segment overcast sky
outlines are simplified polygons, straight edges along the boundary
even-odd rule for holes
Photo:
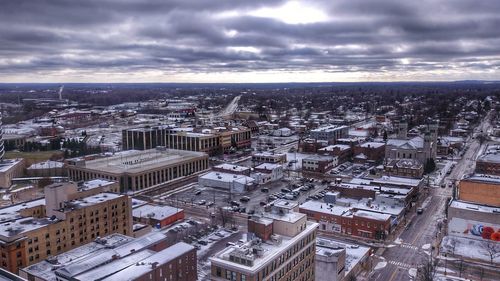
[[[157,0],[143,1],[121,0],[86,0],[82,1],[50,0],[2,0],[0,6],[0,82],[280,82],[335,81],[423,81],[476,79],[500,80],[500,0],[419,0],[415,1],[393,0],[382,1],[370,0],[281,1],[277,0]]]

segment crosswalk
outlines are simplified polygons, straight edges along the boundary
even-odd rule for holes
[[[399,267],[402,268],[408,269],[412,268],[412,266],[408,264],[402,262],[389,260],[388,263]]]
[[[403,243],[398,246],[410,249],[417,251],[419,250],[419,248],[410,244]]]

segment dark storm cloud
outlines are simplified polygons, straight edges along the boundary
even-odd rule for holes
[[[277,7],[287,1],[235,1],[211,0],[142,1],[122,0],[92,1],[74,1],[50,0],[40,1],[8,0],[2,2],[0,10],[0,74],[40,73],[68,69],[85,71],[106,70],[122,73],[151,69],[189,73],[221,71],[308,70],[322,70],[328,72],[407,70],[436,70],[454,66],[464,70],[491,69],[498,71],[500,59],[500,1],[445,0],[403,1],[360,1],[352,0],[304,2],[313,4],[327,14],[328,20],[306,24],[288,24],[278,19],[254,16],[250,12],[263,7]]]

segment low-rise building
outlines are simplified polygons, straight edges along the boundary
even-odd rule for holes
[[[45,177],[62,176],[66,176],[66,171],[64,167],[64,163],[63,162],[47,160],[42,162],[32,164],[32,165],[27,168],[26,169],[26,173],[28,177]]]
[[[338,144],[334,145],[332,145],[319,149],[318,148],[318,153],[322,154],[326,154],[337,157],[338,159],[338,163],[341,164],[347,161],[349,161],[352,156],[352,150],[350,145]]]
[[[255,180],[254,178],[243,175],[225,173],[217,172],[210,172],[204,175],[198,177],[198,184],[203,187],[209,187],[221,189],[228,192],[235,193],[242,193],[249,190],[252,190],[254,186]]]
[[[217,165],[213,167],[212,168],[213,171],[225,173],[233,174],[250,176],[251,169],[247,167],[243,166],[233,165],[235,164],[222,163],[224,164]]]
[[[132,215],[135,222],[147,224],[157,228],[161,228],[167,226],[185,218],[184,209],[163,205],[146,204],[133,208]]]
[[[423,164],[419,161],[415,159],[393,159],[384,165],[384,169],[386,174],[390,176],[404,177],[413,178],[418,178],[418,179],[422,178],[424,170]]]
[[[493,175],[500,176],[500,154],[495,153],[491,153],[483,155],[477,158],[475,172],[481,174],[488,174]]]
[[[391,215],[383,213],[366,210],[361,210],[348,206],[337,205],[314,201],[308,201],[300,205],[300,212],[306,214],[310,220],[316,221],[320,224],[319,231],[331,232],[374,240],[384,240],[391,231]]]
[[[458,200],[453,200],[448,207],[448,235],[452,236],[456,236],[473,239],[500,241],[500,208],[466,202]]]
[[[326,156],[315,155],[313,156],[307,157],[302,159],[302,171],[304,172],[325,173],[329,171],[338,165],[337,158],[338,157]]]
[[[362,154],[366,156],[365,161],[366,163],[367,161],[374,162],[380,162],[384,159],[385,153],[385,145],[384,143],[374,142],[366,142],[355,146],[353,150],[354,156]]]
[[[281,153],[259,152],[261,153],[254,153],[252,156],[252,162],[256,165],[260,164],[261,163],[273,163],[282,164],[286,163],[287,159],[286,154],[282,153]]]
[[[258,184],[263,184],[269,182],[278,180],[282,179],[284,175],[283,172],[283,166],[279,164],[268,163],[264,163],[255,167],[252,176],[256,180]]]

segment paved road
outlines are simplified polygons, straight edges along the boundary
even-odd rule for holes
[[[445,206],[447,199],[452,196],[452,188],[441,188],[438,186],[430,188],[430,201],[422,215],[414,215],[414,219],[404,231],[400,235],[392,247],[386,249],[383,256],[387,264],[384,268],[374,271],[370,280],[390,281],[401,280],[410,280],[409,270],[417,267],[430,251],[430,248],[437,239],[438,231],[438,225],[445,216]],[[463,175],[472,172],[481,146],[476,139],[470,139],[467,143],[469,147],[463,157],[456,165],[451,174],[445,177],[443,182],[457,179],[461,179]],[[479,126],[478,131],[482,130],[486,132],[490,125],[487,117]],[[414,214],[414,209],[411,213]]]

